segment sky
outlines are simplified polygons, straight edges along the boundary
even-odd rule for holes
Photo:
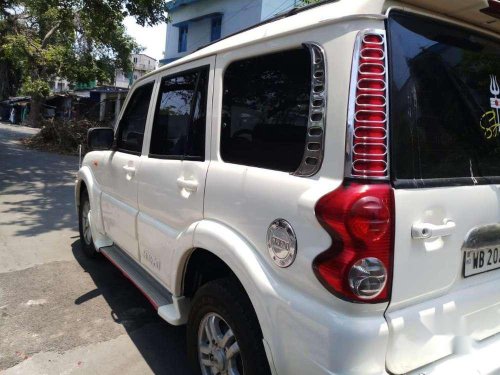
[[[124,22],[128,34],[134,38],[138,44],[146,48],[143,53],[144,53],[158,60],[163,59],[163,52],[165,48],[166,28],[166,23],[151,27],[143,27],[137,24],[136,23],[134,17],[127,17]]]

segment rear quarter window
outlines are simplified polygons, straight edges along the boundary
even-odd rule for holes
[[[498,41],[477,33],[431,19],[397,12],[392,12],[388,21],[390,92],[391,167],[395,184],[412,186],[468,184],[500,182],[500,126],[499,122],[500,94],[498,83],[500,76],[500,45]]]
[[[255,57],[231,63],[225,71],[223,85],[222,129],[220,150],[222,159],[227,162],[289,172],[293,172],[299,167],[304,153],[308,121],[310,92],[311,88],[311,60],[309,51],[304,48]]]

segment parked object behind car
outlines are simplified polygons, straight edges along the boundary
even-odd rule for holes
[[[471,0],[461,9],[454,1],[422,1],[342,0],[292,13],[217,42],[141,78],[132,86],[113,135],[109,129],[93,129],[89,135],[89,145],[98,145],[85,158],[78,174],[76,197],[83,250],[91,257],[101,253],[121,269],[144,294],[168,323],[186,325],[190,360],[202,374],[314,374],[493,373],[500,370],[500,323],[500,251],[500,140],[499,127],[500,23],[496,3]]]

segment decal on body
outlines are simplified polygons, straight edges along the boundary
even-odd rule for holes
[[[149,251],[145,249],[144,251],[143,249],[143,258],[150,266],[150,267],[155,269],[158,271],[162,270],[161,269],[161,261],[153,254]]]
[[[497,77],[494,75],[490,75],[490,92],[494,96],[490,98],[490,104],[491,110],[484,113],[481,117],[480,122],[480,126],[484,133],[485,138],[488,139],[495,138],[499,136],[500,120],[499,112],[500,106],[500,87],[498,83]]]

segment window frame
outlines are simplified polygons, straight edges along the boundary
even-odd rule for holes
[[[123,104],[119,119],[116,124],[114,135],[114,139],[113,144],[112,151],[125,153],[128,154],[140,156],[144,150],[145,141],[148,130],[148,126],[149,118],[151,114],[151,107],[153,96],[155,92],[155,79],[153,79],[136,86],[127,96],[126,102]],[[118,138],[120,134],[123,129],[122,120],[129,105],[130,100],[137,90],[146,86],[151,85],[151,94],[148,107],[148,111],[146,117],[144,128],[143,141],[140,152],[123,149],[118,146]]]
[[[206,158],[207,123],[207,110],[209,105],[212,105],[208,101],[210,86],[209,86],[211,67],[210,63],[206,63],[201,65],[158,77],[158,90],[153,94],[156,94],[153,114],[152,115],[150,131],[148,136],[152,137],[156,118],[161,102],[161,93],[162,95],[161,86],[163,81],[169,79],[196,72],[200,73],[201,71],[205,70],[207,75],[207,80],[205,93],[204,97],[205,101],[205,115],[204,138],[203,147],[204,151],[202,156],[178,155],[163,155],[151,153],[151,142],[149,142],[148,155],[147,153],[148,158],[164,160],[176,160],[181,161],[183,160],[205,162]],[[190,127],[192,126],[193,118],[193,112],[194,108],[193,103],[191,103],[190,110]],[[200,80],[199,75],[196,80],[195,90],[194,93],[198,91]]]

